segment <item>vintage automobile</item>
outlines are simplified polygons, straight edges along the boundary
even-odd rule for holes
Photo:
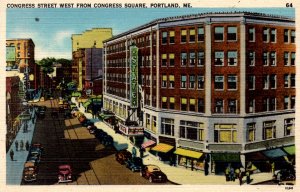
[[[27,161],[34,162],[34,163],[38,163],[40,162],[42,153],[41,149],[36,148],[34,149],[30,149],[27,159]]]
[[[104,136],[101,142],[104,146],[112,146],[113,144],[113,140],[112,136],[108,135],[107,135],[105,136]]]
[[[94,134],[96,138],[100,141],[102,141],[105,136],[108,135],[106,132],[100,129],[96,129],[98,130],[95,130]]]
[[[132,154],[128,151],[125,149],[123,150],[121,150],[116,153],[115,156],[116,161],[117,161],[121,164],[125,164],[126,161],[132,157]]]
[[[66,164],[62,165],[61,164],[58,168],[58,183],[61,183],[72,182],[72,170],[70,165]]]
[[[93,123],[95,122],[90,121],[92,120],[86,119],[83,123],[82,121],[82,126],[87,127],[95,124]]]
[[[23,179],[25,182],[29,182],[36,181],[37,179],[37,167],[35,163],[30,161],[28,162],[29,161],[25,162],[23,172]]]
[[[44,149],[41,143],[32,143],[30,147],[30,150],[40,150],[41,153],[43,153]]]
[[[136,171],[140,171],[142,169],[143,163],[141,158],[139,157],[131,157],[133,158],[129,158],[126,162],[125,160],[125,166],[130,169],[130,170],[134,172]]]
[[[273,177],[273,180],[279,184],[280,185],[294,185],[296,179],[295,170],[292,168],[284,168],[280,170],[276,170]]]
[[[93,125],[89,125],[88,127],[87,125],[87,128],[90,134],[94,134],[97,129],[97,127]]]
[[[167,180],[167,176],[162,172],[158,166],[154,165],[147,165],[143,167],[140,172],[140,176],[144,177],[150,181],[148,182],[166,182]]]

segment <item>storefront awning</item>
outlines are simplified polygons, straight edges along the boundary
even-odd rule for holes
[[[279,149],[275,149],[264,151],[263,150],[263,154],[270,158],[276,158],[288,155],[284,152],[284,151],[278,148]]]
[[[156,144],[156,142],[152,140],[149,140],[145,142],[141,145],[142,148],[146,148],[151,146],[152,145]]]
[[[175,154],[179,155],[193,158],[198,159],[204,154],[202,153],[190,150],[179,148],[178,147],[174,153]]]
[[[295,155],[295,146],[294,145],[292,146],[285,147],[283,148],[285,152],[286,152],[290,155]]]
[[[159,143],[159,144],[152,148],[151,150],[159,152],[166,153],[173,149],[175,147],[164,143]]]
[[[235,153],[212,153],[211,155],[213,160],[219,162],[240,162],[240,155]]]
[[[245,154],[246,160],[247,161],[263,161],[268,160],[268,158],[260,152],[252,152],[254,153],[249,153]]]

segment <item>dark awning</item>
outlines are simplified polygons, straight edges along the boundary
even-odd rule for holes
[[[252,152],[254,153],[249,153],[245,154],[246,160],[247,161],[261,161],[268,160],[268,158],[260,152]]]
[[[240,162],[240,154],[234,153],[212,153],[211,155],[213,160],[219,162]]]
[[[288,155],[284,152],[284,151],[278,148],[277,149],[273,149],[265,151],[263,151],[263,154],[270,158],[276,158]]]

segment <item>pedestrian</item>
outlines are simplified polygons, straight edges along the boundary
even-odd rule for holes
[[[240,170],[241,169],[237,168],[235,170],[235,178],[238,179],[239,177]]]
[[[140,148],[140,152],[139,150],[140,154],[140,158],[143,158],[144,154],[144,150],[141,146]]]
[[[16,151],[18,151],[18,141],[16,139],[15,144]]]
[[[10,151],[10,155],[11,161],[15,160],[13,159],[14,155],[14,153],[12,149]]]
[[[136,148],[134,146],[132,149],[132,156],[133,158],[136,157]]]
[[[29,143],[27,139],[25,146],[27,152],[28,150],[29,152]]]
[[[230,170],[230,165],[228,165],[225,170],[225,175],[226,181],[229,181],[230,180],[229,176]]]
[[[207,161],[206,160],[204,164],[205,176],[207,176],[208,175],[209,165]]]
[[[230,181],[235,181],[235,176],[234,169],[232,166],[230,169]]]
[[[246,172],[246,180],[247,184],[250,184],[251,181],[250,176],[250,171],[248,169]]]
[[[243,174],[241,170],[240,171],[238,174],[239,184],[242,185]]]
[[[20,150],[23,150],[24,144],[23,140],[21,140],[20,143]]]
[[[271,165],[271,169],[273,176],[275,173],[275,162],[272,162]]]

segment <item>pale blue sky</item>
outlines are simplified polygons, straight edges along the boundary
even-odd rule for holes
[[[160,9],[149,8],[145,9],[127,9],[123,8],[117,9],[95,9],[39,9],[6,9],[7,18],[6,31],[7,38],[32,38],[35,44],[36,59],[40,59],[46,57],[64,58],[71,59],[71,34],[76,34],[81,33],[87,29],[105,27],[112,28],[114,36],[115,35],[151,21],[155,19],[164,17],[198,13],[211,12],[236,11],[248,11],[279,15],[291,17],[295,17],[295,9],[287,8],[271,8],[263,9],[257,8],[247,9],[241,8],[237,9],[229,8],[200,8]],[[34,18],[39,18],[38,23]]]

